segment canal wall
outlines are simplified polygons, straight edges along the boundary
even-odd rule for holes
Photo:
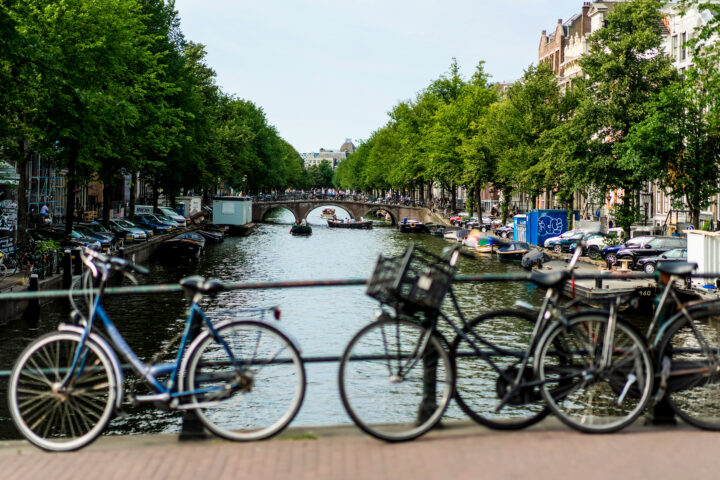
[[[121,256],[134,263],[142,263],[148,260],[155,252],[157,248],[161,243],[182,233],[198,230],[203,226],[191,226],[186,229],[156,237],[142,243],[125,245],[121,250]],[[34,305],[28,300],[0,301],[0,325],[5,325],[22,319],[31,313],[35,309],[49,304],[57,300],[52,298],[40,298]],[[32,288],[30,283],[23,272],[15,275],[0,279],[0,296],[4,293],[15,293],[28,291]],[[63,289],[63,276],[62,271],[59,267],[57,273],[38,282],[37,291]]]

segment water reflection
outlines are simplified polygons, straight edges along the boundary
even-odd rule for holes
[[[320,216],[321,206],[309,213],[308,220],[313,226],[313,234],[304,238],[289,235],[289,226],[295,220],[289,211],[274,210],[271,222],[260,225],[255,233],[245,238],[230,238],[218,245],[209,245],[204,256],[196,261],[178,265],[149,262],[152,274],[142,281],[149,283],[170,283],[194,273],[229,281],[276,281],[357,278],[368,278],[379,254],[398,255],[412,241],[431,251],[438,252],[447,245],[445,240],[427,235],[399,234],[395,228],[375,228],[371,230],[330,229]],[[354,333],[371,321],[379,304],[365,295],[362,286],[226,292],[213,299],[204,299],[203,306],[210,316],[228,308],[279,305],[283,312],[281,326],[300,343],[303,356],[340,355]],[[139,356],[147,360],[182,329],[187,302],[180,294],[146,296],[108,297],[106,302],[108,313]],[[337,385],[337,363],[307,365],[308,386],[306,398],[294,425],[321,425],[351,423],[340,402]],[[471,317],[495,308],[510,307],[518,298],[535,303],[540,298],[534,287],[524,284],[462,284],[456,285],[456,292],[462,307]],[[0,329],[5,344],[0,353],[0,369],[10,369],[16,357],[29,341],[44,332],[52,330],[66,315],[61,308],[45,309],[38,325],[32,326],[20,322]],[[181,415],[174,412],[163,412],[151,407],[127,407],[128,417],[111,422],[112,432],[144,432],[175,431],[179,429]],[[518,265],[499,262],[492,256],[473,259],[460,258],[459,273],[498,273],[519,271]],[[4,400],[0,404],[0,437],[16,438]],[[463,416],[454,403],[448,411],[449,416],[459,418]],[[147,389],[130,378],[128,385],[144,393]],[[6,399],[6,377],[0,380],[0,395]],[[335,207],[338,217],[345,215],[341,209]],[[455,337],[445,328],[449,338]]]

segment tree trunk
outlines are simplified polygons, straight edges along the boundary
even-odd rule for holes
[[[75,191],[77,184],[75,177],[76,171],[76,160],[73,156],[69,163],[67,171],[67,191],[66,202],[68,213],[66,216],[65,231],[65,236],[71,237],[75,210],[75,202],[76,198]]]
[[[509,216],[510,208],[510,204],[512,192],[510,188],[506,188],[502,190],[503,198],[501,206],[502,214],[502,221],[503,225],[505,225]]]
[[[419,181],[418,179],[419,198],[419,202],[422,203],[424,203],[425,199],[424,190],[424,183],[422,179],[420,179]]]
[[[20,150],[20,154],[16,166],[16,171],[19,175],[19,179],[17,195],[17,223],[16,230],[18,243],[23,243],[27,240],[28,218],[29,201],[28,194],[28,187],[29,183],[28,172],[28,167],[31,154],[29,150],[29,142],[22,139]]]
[[[452,212],[454,212],[458,209],[456,208],[457,204],[457,188],[455,184],[451,184],[450,188],[451,190],[451,208]]]
[[[699,220],[700,209],[695,207],[691,205],[690,207],[689,205],[691,216],[693,228],[697,230],[700,228]]]
[[[137,181],[136,183],[137,173],[132,171],[131,175],[130,196],[128,209],[129,211],[125,213],[130,219],[134,218],[137,195]]]
[[[480,221],[482,216],[483,211],[482,202],[482,193],[483,187],[479,184],[477,184],[474,189],[474,203],[477,205],[478,217]]]
[[[159,182],[155,181],[154,183],[153,181],[153,196],[152,200],[153,212],[157,210],[159,198]]]
[[[112,197],[113,197],[114,185],[109,185],[103,181],[103,216],[102,223],[105,227],[109,227],[109,223]]]

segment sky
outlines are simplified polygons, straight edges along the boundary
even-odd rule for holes
[[[469,78],[480,61],[485,61],[485,68],[493,81],[503,82],[518,79],[529,65],[537,61],[537,51],[542,30],[553,32],[559,18],[566,20],[581,9],[583,0],[199,0],[174,0],[186,39],[206,45],[208,66],[215,70],[218,84],[224,92],[251,101],[263,109],[269,121],[298,152],[316,152],[321,148],[337,150],[347,137],[357,143],[388,122],[387,113],[400,101],[408,100],[448,70],[454,56],[464,77]]]

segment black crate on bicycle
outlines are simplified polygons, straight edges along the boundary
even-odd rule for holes
[[[450,286],[456,270],[455,265],[456,257],[449,262],[418,247],[410,246],[402,255],[395,257],[386,257],[380,256],[368,284],[366,294],[384,304],[392,305],[403,304],[422,309],[439,309]]]

